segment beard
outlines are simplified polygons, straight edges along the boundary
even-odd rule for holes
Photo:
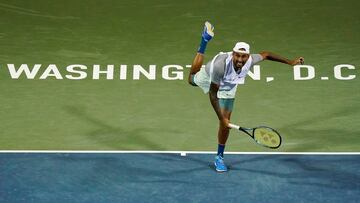
[[[234,65],[237,69],[241,69],[243,67],[244,63],[242,62],[238,62],[234,63]]]

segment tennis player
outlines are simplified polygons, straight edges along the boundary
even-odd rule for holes
[[[231,52],[222,53],[222,51],[214,57],[202,68],[207,43],[214,37],[214,27],[209,22],[205,22],[204,29],[202,33],[200,45],[193,61],[188,79],[189,85],[201,87],[205,94],[209,94],[210,101],[215,112],[219,120],[218,141],[218,151],[214,163],[217,172],[226,172],[228,169],[224,162],[224,152],[225,146],[229,133],[229,122],[233,108],[233,107],[237,86],[245,83],[245,77],[252,66],[264,60],[276,61],[293,66],[295,65],[304,63],[304,58],[301,57],[290,60],[266,51],[261,52],[257,54],[250,54],[250,45],[244,42],[237,42]]]

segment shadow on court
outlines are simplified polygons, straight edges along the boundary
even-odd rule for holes
[[[239,168],[232,168],[235,170],[246,171],[252,173],[265,174],[267,175],[285,179],[291,184],[314,186],[330,188],[347,191],[348,190],[358,190],[360,187],[360,163],[354,162],[354,158],[344,157],[334,158],[329,161],[328,158],[324,161],[323,156],[313,156],[310,158],[306,156],[301,157],[295,156],[287,156],[281,157],[281,155],[276,155],[276,158],[272,157],[272,161],[276,161],[279,166],[284,166],[297,170],[274,171],[261,169]],[[354,166],[355,171],[348,170],[348,166]],[[236,162],[232,164],[237,164]]]
[[[118,149],[120,148],[125,150],[130,149],[136,148],[158,150],[162,150],[163,146],[161,144],[151,141],[148,137],[148,133],[168,132],[170,134],[177,134],[182,132],[174,130],[163,128],[162,129],[146,127],[136,127],[136,125],[132,126],[125,127],[113,126],[108,124],[102,120],[92,116],[81,107],[69,106],[64,107],[65,111],[74,116],[88,123],[93,127],[95,127],[95,130],[85,133],[90,139],[107,146],[111,148]],[[119,125],[121,126],[121,122]]]
[[[66,201],[87,202],[211,202],[215,201],[236,202],[269,202],[269,193],[273,202],[282,202],[286,201],[297,202],[356,202],[360,197],[360,156],[335,156],[295,155],[226,155],[226,161],[231,169],[226,173],[215,173],[212,163],[214,155],[204,154],[190,154],[183,156],[176,154],[102,154],[98,153],[82,154],[65,154],[59,153],[49,154],[19,153],[15,154],[1,153],[0,158],[0,202],[62,202]]]

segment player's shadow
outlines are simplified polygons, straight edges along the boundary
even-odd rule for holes
[[[198,154],[190,154],[185,157],[183,161],[185,161],[189,163],[192,163],[192,165],[197,167],[190,168],[182,171],[181,170],[176,172],[181,173],[186,173],[188,174],[192,172],[202,171],[204,172],[208,171],[215,172],[215,167],[214,163],[215,159],[215,154],[208,154],[204,155]],[[238,159],[238,161],[231,161],[227,162],[229,171],[231,172],[232,170],[236,171],[237,170],[242,170],[238,167],[244,164],[247,164],[264,160],[269,158],[262,156],[251,156],[250,158],[244,159],[243,160],[242,155],[231,155],[231,160],[236,159]],[[151,156],[155,157],[160,161],[169,161],[174,160],[174,154],[152,154]]]
[[[115,188],[120,184],[140,184],[140,187],[157,187],[153,184],[168,185],[179,184],[191,187],[195,185],[198,186],[212,188],[218,188],[219,181],[203,178],[209,175],[216,176],[216,172],[204,165],[205,161],[199,163],[197,159],[189,162],[188,157],[182,157],[178,154],[96,154],[70,154],[69,156],[59,155],[56,159],[62,163],[61,166],[64,167],[61,171],[66,171],[65,177],[71,176],[75,183],[78,191],[89,190],[85,185],[94,185],[93,182],[100,182],[111,188]],[[229,186],[237,186],[238,182],[236,180],[223,183]],[[61,181],[57,179],[55,182]]]
[[[126,128],[122,126],[120,122],[119,126],[113,126],[108,124],[104,121],[92,116],[88,113],[81,107],[69,106],[65,106],[64,108],[66,112],[86,122],[91,125],[91,129],[95,127],[95,130],[87,132],[86,135],[92,140],[94,140],[101,145],[104,145],[112,149],[122,149],[122,150],[138,148],[138,149],[142,149],[161,150],[165,148],[159,143],[153,142],[149,136],[150,133],[155,133],[167,131],[170,134],[177,134],[182,132],[163,128],[158,129],[151,127],[136,127],[136,124],[133,125]]]
[[[289,164],[301,169],[302,173],[297,175],[298,178],[289,178],[289,182],[293,184],[302,185],[309,185],[321,187],[325,187],[337,189],[350,190],[355,190],[359,191],[360,187],[360,173],[359,175],[360,166],[359,159],[341,159],[343,158],[331,159],[330,161],[324,160],[318,160],[310,162],[306,160],[300,159],[293,159],[289,158],[282,161]],[[296,174],[292,174],[292,175],[296,177]],[[346,169],[347,166],[350,169]]]
[[[342,190],[360,190],[360,176],[358,172],[360,168],[359,158],[342,157],[322,159],[319,157],[313,160],[307,158],[295,156],[292,158],[288,156],[284,157],[281,156],[271,157],[265,155],[254,159],[247,160],[229,163],[234,171],[245,171],[251,173],[255,173],[261,176],[273,176],[277,178],[285,179],[288,183],[298,185],[303,185],[320,187],[331,188]],[[251,168],[249,168],[248,163],[255,161],[265,161],[271,159],[271,163],[273,166],[266,167],[266,164],[260,164],[262,167],[256,167],[256,164],[251,164]],[[290,172],[282,172],[284,171],[292,171]],[[345,168],[348,165],[349,169]]]

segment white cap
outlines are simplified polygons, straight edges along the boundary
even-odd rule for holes
[[[236,43],[236,44],[233,49],[234,52],[241,53],[250,54],[250,45],[244,42],[240,42]],[[244,50],[239,50],[242,49]]]

